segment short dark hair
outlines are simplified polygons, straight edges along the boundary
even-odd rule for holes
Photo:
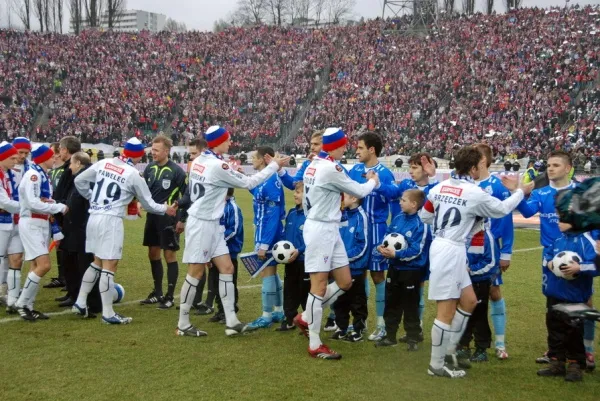
[[[358,141],[363,141],[367,149],[373,147],[375,151],[376,156],[379,157],[383,148],[383,142],[381,138],[377,133],[369,131],[362,134],[358,137]]]
[[[487,164],[486,162],[488,169],[491,165],[493,160],[493,153],[492,148],[488,145],[484,143],[479,143],[474,145],[474,147],[486,157]]]
[[[425,194],[423,191],[416,188],[405,190],[404,194],[406,194],[410,200],[416,202],[418,209],[419,209],[424,205],[425,201]]]
[[[472,167],[476,167],[484,156],[478,149],[472,146],[465,146],[457,151],[455,155],[455,170],[458,175],[468,175]]]
[[[433,163],[434,161],[429,153],[424,152],[422,153],[418,153],[411,155],[408,161],[409,166],[414,164],[422,167],[422,163],[421,160],[424,155],[429,161]]]
[[[234,188],[228,188],[227,192],[227,196],[229,196],[230,197],[234,195]]]
[[[556,150],[554,151],[553,151],[549,154],[548,159],[555,157],[561,158],[568,163],[569,166],[573,166],[573,163],[571,155],[567,152],[562,150]]]
[[[199,149],[199,150],[203,150],[207,148],[208,146],[208,144],[206,140],[202,138],[194,138],[189,142],[188,146],[193,146]]]
[[[263,157],[268,154],[269,155],[272,157],[276,156],[275,155],[275,153],[272,147],[268,146],[259,146],[256,151],[258,156]]]
[[[72,155],[80,151],[81,151],[81,143],[79,139],[73,136],[65,136],[59,141],[60,147],[66,148],[70,155]]]

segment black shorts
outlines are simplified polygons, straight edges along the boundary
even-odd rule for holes
[[[178,251],[180,247],[179,243],[180,235],[175,232],[177,218],[165,215],[164,216],[147,213],[146,222],[144,231],[143,246],[160,246],[161,249],[165,250]]]

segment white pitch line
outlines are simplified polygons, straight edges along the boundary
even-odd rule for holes
[[[51,316],[58,316],[72,314],[71,307],[67,309],[59,312],[54,312],[46,313],[46,315]],[[0,324],[8,323],[15,321],[19,321],[23,320],[19,317],[13,317],[9,318],[0,319]],[[117,307],[135,304],[139,304],[141,300],[136,300],[115,304],[112,306]],[[252,285],[238,286],[238,289],[250,289],[255,288],[262,287],[261,283],[256,285]],[[180,296],[175,296],[176,300]]]
[[[544,248],[540,246],[538,247],[530,248],[514,250],[513,253],[525,252],[530,251],[542,249]]]

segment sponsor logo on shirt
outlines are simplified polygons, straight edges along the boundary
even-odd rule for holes
[[[305,175],[310,176],[314,176],[316,169],[314,168],[308,168],[305,173]]]
[[[105,168],[107,170],[108,170],[112,171],[120,175],[122,175],[124,171],[124,169],[114,165],[110,163],[106,163]]]
[[[457,196],[461,196],[463,190],[460,188],[448,186],[442,186],[440,193],[445,194],[451,194]]]
[[[193,170],[201,174],[202,174],[205,169],[206,168],[202,165],[200,165],[196,164],[196,166],[195,164]]]

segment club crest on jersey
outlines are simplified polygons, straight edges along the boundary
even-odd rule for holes
[[[488,186],[484,188],[485,192],[486,192],[491,195],[493,194],[493,190],[491,186]]]
[[[335,167],[335,168],[338,172],[342,172],[343,171],[342,167],[336,164]]]
[[[208,254],[208,250],[204,250],[203,253],[204,257],[207,257]]]
[[[463,190],[464,189],[455,187],[447,186],[442,186],[441,190],[440,191],[441,194],[451,194],[457,196],[461,196]]]
[[[412,237],[412,233],[413,232],[409,231],[405,234],[406,237],[410,238]]]
[[[205,169],[206,168],[202,165],[195,164],[193,169],[194,171],[200,173],[198,174],[202,174]]]
[[[37,175],[31,175],[30,179],[32,182],[36,182],[38,179]]]
[[[329,259],[329,257],[328,256],[324,256],[323,261],[324,259],[324,263],[327,263]]]
[[[316,170],[314,169],[316,168],[308,168],[305,173],[305,175],[310,176],[314,176]]]
[[[163,179],[162,182],[162,186],[165,190],[169,189],[171,184],[171,180],[169,179]]]
[[[230,166],[226,163],[223,163],[222,165],[222,169],[225,170],[229,170]]]
[[[124,169],[114,165],[110,163],[106,163],[105,166],[106,170],[112,171],[120,175],[124,172]]]

